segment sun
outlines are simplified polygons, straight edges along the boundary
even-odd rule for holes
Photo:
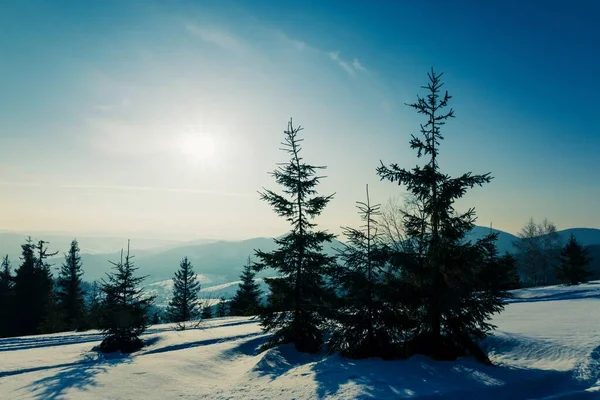
[[[214,138],[205,134],[186,134],[181,136],[178,144],[180,152],[186,156],[187,156],[190,161],[195,164],[200,163],[205,163],[214,161],[217,151],[217,145]]]

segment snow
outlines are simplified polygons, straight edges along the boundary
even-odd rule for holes
[[[488,368],[468,358],[454,362],[438,362],[419,356],[408,360],[384,361],[378,359],[350,360],[336,356],[299,354],[288,344],[261,353],[258,348],[267,338],[254,318],[236,317],[208,320],[195,329],[176,332],[170,324],[152,326],[144,337],[148,344],[144,349],[131,355],[102,355],[91,350],[102,340],[96,331],[0,339],[0,399],[274,399],[439,399],[600,399],[600,282],[574,287],[554,287],[518,290],[502,315],[492,321],[499,327],[494,335],[481,344],[496,366]]]

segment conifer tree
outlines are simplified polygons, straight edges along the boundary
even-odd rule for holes
[[[101,295],[101,290],[98,284],[98,282],[94,281],[89,292],[87,310],[88,310],[87,321],[87,326],[91,328],[95,329],[99,328],[101,324],[101,320],[103,313],[103,307]]]
[[[229,314],[228,309],[228,304],[225,298],[221,297],[219,303],[217,307],[217,317],[221,318],[225,317]]]
[[[241,282],[234,296],[229,305],[230,315],[241,316],[249,316],[258,315],[260,308],[260,303],[261,291],[258,283],[255,282],[255,277],[256,273],[253,270],[253,266],[249,257],[240,277]]]
[[[100,346],[100,350],[105,353],[120,351],[124,353],[130,353],[143,347],[143,342],[139,337],[147,328],[149,324],[149,310],[154,302],[154,297],[144,295],[143,291],[139,286],[146,277],[135,277],[134,273],[139,268],[134,266],[133,257],[130,253],[129,242],[128,243],[127,252],[123,260],[123,249],[121,253],[121,258],[119,262],[110,262],[114,267],[115,273],[107,273],[107,281],[102,280],[101,289],[104,294],[103,315],[100,326],[105,336]]]
[[[427,157],[426,164],[409,169],[401,168],[397,163],[386,167],[382,162],[377,172],[381,179],[405,185],[407,189],[423,207],[420,213],[405,212],[404,225],[408,236],[421,239],[424,253],[405,254],[404,274],[409,280],[422,304],[416,308],[419,321],[410,346],[413,352],[427,354],[439,359],[452,359],[461,354],[469,353],[485,358],[474,341],[484,337],[494,327],[489,322],[490,315],[502,311],[503,305],[501,296],[476,290],[478,277],[485,256],[487,243],[495,241],[494,233],[474,243],[464,240],[466,234],[474,227],[476,211],[472,208],[463,213],[455,212],[454,202],[464,196],[468,189],[490,182],[491,174],[473,175],[469,172],[455,178],[441,172],[438,161],[440,142],[443,138],[441,128],[447,120],[454,117],[454,110],[444,111],[452,97],[446,92],[441,96],[441,75],[432,71],[428,74],[429,82],[424,88],[428,93],[425,98],[418,96],[417,102],[408,105],[427,118],[421,129],[421,137],[412,135],[409,146],[416,151],[418,157]]]
[[[193,267],[186,256],[181,260],[179,269],[175,274],[173,281],[173,293],[167,309],[167,313],[169,321],[178,323],[179,329],[185,329],[184,322],[197,319],[200,314],[200,308],[198,304],[198,293],[200,289],[200,285],[194,272]]]
[[[22,247],[21,265],[16,271],[14,288],[15,298],[15,335],[29,335],[49,332],[58,330],[58,317],[55,306],[54,287],[50,265],[46,260],[58,253],[48,253],[45,241],[40,241],[36,244],[29,237]]]
[[[517,260],[515,256],[508,252],[504,252],[506,253],[500,257],[498,261],[500,268],[502,272],[500,280],[500,287],[506,290],[510,290],[517,289],[521,287],[521,283],[517,264]]]
[[[60,271],[57,283],[57,299],[61,315],[63,319],[65,328],[70,330],[81,329],[85,324],[85,311],[84,294],[81,277],[83,275],[81,259],[79,252],[80,251],[77,240],[72,240],[68,254],[65,254],[65,260]]]
[[[282,195],[266,189],[260,193],[262,199],[271,205],[277,215],[284,217],[291,224],[291,231],[281,238],[275,239],[277,249],[269,253],[258,250],[256,255],[260,261],[254,265],[257,271],[267,268],[272,268],[280,274],[277,278],[265,279],[270,288],[268,303],[261,313],[261,325],[266,332],[274,332],[266,346],[273,346],[278,344],[293,343],[298,351],[311,353],[319,350],[323,342],[322,325],[324,320],[323,315],[330,296],[324,282],[324,276],[334,261],[333,257],[324,255],[322,251],[323,244],[332,240],[335,236],[324,231],[317,231],[313,219],[321,213],[334,195],[322,196],[317,194],[316,187],[322,177],[317,175],[317,171],[324,168],[305,163],[300,155],[302,139],[298,137],[301,127],[294,127],[291,119],[286,130],[282,149],[291,157],[287,163],[279,165],[272,174],[278,184],[282,186]]]
[[[13,312],[14,300],[14,279],[11,273],[10,267],[11,267],[8,255],[7,255],[2,258],[2,262],[0,268],[0,337],[9,337],[14,329],[14,316]]]
[[[356,202],[363,225],[357,228],[343,227],[347,242],[339,252],[339,257],[343,263],[333,275],[333,282],[340,293],[340,300],[334,318],[336,322],[328,344],[330,352],[338,352],[351,358],[390,357],[394,354],[393,347],[398,338],[396,327],[392,322],[394,311],[385,301],[385,272],[388,268],[389,253],[382,243],[375,218],[380,215],[380,205],[371,205],[367,188],[367,202]]]
[[[573,234],[571,234],[570,239],[561,250],[560,265],[557,270],[557,278],[562,282],[568,285],[577,285],[588,281],[593,274],[589,269],[589,266],[592,260],[589,256],[589,249],[584,247],[578,242]]]
[[[209,319],[213,318],[213,315],[211,307],[207,300],[206,302],[205,300],[203,307],[202,306],[201,318],[202,320]]]

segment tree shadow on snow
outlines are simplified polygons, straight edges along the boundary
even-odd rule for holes
[[[0,339],[0,352],[13,351],[28,349],[69,345],[95,342],[99,342],[103,339],[103,335],[100,333],[80,333],[74,332],[71,334],[64,334],[49,336],[39,336],[23,337]]]
[[[96,385],[95,377],[99,374],[106,372],[109,368],[118,364],[131,362],[131,356],[117,353],[102,355],[98,357],[94,354],[88,354],[80,361],[65,365],[54,366],[54,368],[60,368],[58,372],[53,375],[38,379],[27,386],[32,394],[38,399],[47,399],[52,400],[61,398],[71,389],[76,389],[83,390],[90,386]]]
[[[576,378],[572,371],[559,371],[517,368],[502,366],[491,367],[482,365],[471,359],[462,359],[455,362],[438,362],[423,356],[416,356],[406,360],[385,361],[378,359],[350,360],[334,355],[315,363],[312,369],[317,385],[317,394],[319,398],[340,395],[344,389],[352,390],[352,397],[358,399],[393,399],[416,396],[420,399],[483,399],[498,400],[511,398],[516,399],[535,399],[558,395],[563,395],[570,399],[596,399],[599,393],[585,392],[590,386],[590,379],[584,380]],[[596,373],[592,379],[600,376],[596,366]],[[350,389],[353,385],[360,388]],[[599,360],[600,349],[597,350]]]
[[[251,333],[249,334],[245,334],[234,336],[222,338],[220,337],[208,339],[205,339],[193,342],[189,342],[178,344],[161,347],[144,352],[143,355],[155,354],[173,351],[184,350],[196,347],[209,345],[221,343],[243,339],[253,337],[259,335],[255,333]]]

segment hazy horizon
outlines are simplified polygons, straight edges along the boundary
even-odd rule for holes
[[[575,227],[600,228],[599,200],[600,140],[595,81],[586,82],[600,68],[600,56],[589,49],[600,48],[595,5],[584,2],[566,7],[548,1],[543,8],[514,1],[491,5],[478,2],[432,3],[313,1],[283,4],[271,1],[152,1],[46,2],[25,0],[3,4],[0,19],[5,34],[0,36],[0,149],[0,230],[139,237],[235,240],[279,236],[288,227],[256,193],[263,187],[279,191],[269,172],[288,158],[278,149],[289,117],[304,127],[303,155],[309,163],[328,166],[318,192],[337,195],[316,221],[321,228],[340,234],[340,226],[359,225],[354,202],[363,200],[365,184],[369,184],[372,202],[383,203],[406,194],[404,188],[379,180],[374,171],[381,161],[410,168],[418,161],[407,143],[424,120],[406,105],[416,99],[431,67],[442,72],[457,116],[445,126],[440,161],[441,171],[454,175],[469,171],[493,174],[492,183],[472,190],[457,206],[460,211],[475,206],[479,224],[516,234],[530,217],[553,221],[560,230]]]

